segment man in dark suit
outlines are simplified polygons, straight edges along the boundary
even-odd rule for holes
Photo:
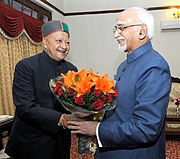
[[[7,146],[5,152],[14,159],[69,159],[70,155],[71,135],[69,130],[65,129],[67,121],[71,118],[71,114],[65,114],[66,112],[55,98],[50,89],[49,84],[50,79],[58,76],[62,73],[66,73],[70,70],[78,71],[74,65],[69,62],[65,60],[65,58],[69,52],[70,48],[69,38],[70,36],[69,30],[67,24],[61,21],[54,20],[46,23],[42,26],[43,43],[44,51],[34,56],[24,59],[17,63],[15,70],[13,85],[13,94],[14,102],[16,109],[13,126]]]
[[[114,30],[114,36],[118,43],[120,51],[127,53],[127,58],[118,68],[115,80],[116,80],[116,88],[118,92],[117,107],[112,111],[107,112],[105,117],[102,122],[88,121],[81,122],[73,121],[67,122],[72,125],[67,127],[70,129],[74,129],[72,133],[79,133],[89,135],[96,135],[98,140],[98,148],[95,155],[95,159],[165,159],[165,119],[171,85],[171,79],[169,67],[167,63],[159,53],[153,49],[151,42],[154,32],[154,17],[144,9],[135,7],[123,11],[117,18]]]

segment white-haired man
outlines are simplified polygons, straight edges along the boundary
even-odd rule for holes
[[[93,121],[87,121],[81,122],[73,121],[69,121],[70,126],[68,128],[73,129],[72,133],[78,133],[97,136],[99,148],[97,150],[95,156],[96,159],[165,159],[165,119],[171,85],[171,77],[169,67],[167,63],[159,53],[153,49],[151,42],[154,32],[154,17],[143,8],[132,7],[124,11],[117,17],[116,24],[113,31],[115,39],[117,40],[120,51],[127,53],[127,58],[118,68],[115,80],[116,80],[116,88],[118,91],[117,107],[112,111],[107,112],[105,118],[100,123]]]

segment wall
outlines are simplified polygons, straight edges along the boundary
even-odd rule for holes
[[[69,24],[71,33],[71,51],[69,55],[68,54],[68,59],[78,66],[79,70],[84,68],[88,70],[91,66],[95,72],[99,72],[101,74],[108,73],[112,79],[116,73],[116,70],[119,64],[126,58],[126,54],[119,53],[117,43],[113,38],[112,29],[116,19],[118,13],[110,13],[106,14],[83,15],[71,16],[65,16],[65,21]],[[179,63],[180,55],[180,30],[173,31],[167,32],[162,32],[160,28],[160,20],[174,20],[170,10],[157,10],[155,11],[150,11],[155,18],[156,25],[155,23],[156,30],[154,39],[152,40],[154,48],[161,53],[161,55],[168,61],[171,70],[172,76],[180,77],[180,61]],[[179,1],[165,0],[151,0],[153,1],[145,0],[143,1],[137,0],[132,5],[132,1],[130,0],[119,1],[115,0],[103,0],[99,1],[93,0],[76,0],[78,1],[70,0],[66,0],[64,3],[64,9],[65,13],[88,11],[97,11],[108,10],[121,9],[133,6],[148,7],[170,6],[173,5],[180,5]]]
[[[160,28],[160,21],[163,20],[172,20],[172,18],[169,18],[165,15],[170,15],[168,14],[172,11],[170,10],[166,10],[168,11],[160,11],[152,12],[156,20],[156,32],[155,37],[153,40],[154,47],[159,51],[168,62],[170,66],[172,76],[179,77],[180,77],[180,39],[180,30],[166,31],[161,31]]]
[[[51,8],[47,6],[45,6],[52,11],[53,19],[58,19],[65,20],[70,27],[71,36],[70,40],[71,44],[71,50],[67,58],[69,60],[75,64],[80,69],[89,69],[91,66],[95,72],[99,72],[101,74],[108,73],[112,79],[116,73],[116,70],[119,64],[126,58],[125,54],[119,52],[118,49],[117,43],[113,37],[112,30],[114,24],[118,13],[96,14],[74,15],[76,16],[63,16],[59,13]],[[55,0],[51,0],[50,4],[51,3],[66,13],[80,12],[95,11],[112,10],[123,9],[134,6],[145,7],[143,8],[154,7],[160,7],[165,6],[180,5],[180,0],[142,0],[137,0],[132,2],[132,0],[99,0],[101,1],[93,0],[67,0],[63,1]],[[168,61],[171,70],[172,76],[180,77],[180,70],[179,72],[180,64],[179,60],[180,58],[180,30],[176,30],[167,32],[162,32],[160,28],[160,20],[174,20],[170,10],[156,10],[154,11],[150,11],[155,18],[155,24],[156,30],[154,39],[152,40],[154,48],[161,53],[164,58]],[[39,0],[32,0],[36,1],[42,5],[45,4]]]
[[[138,6],[146,8],[146,7],[159,6],[179,5],[180,5],[180,1],[178,0],[132,0],[134,1],[130,0],[65,0],[64,3],[64,11],[67,12],[74,12],[96,10],[110,10],[115,9],[126,8],[134,6]]]
[[[125,54],[120,54],[118,51],[118,47],[113,37],[112,30],[116,15],[112,14],[109,14],[105,15],[95,15],[83,16],[65,17],[65,19],[71,28],[71,50],[70,55],[67,57],[76,64],[79,68],[80,69],[84,69],[82,68],[88,69],[92,66],[93,71],[98,72],[101,74],[108,73],[110,76],[110,78],[114,78],[113,77],[116,72],[117,67],[120,61],[125,58]]]
[[[36,3],[41,6],[42,6],[52,12],[52,19],[54,20],[59,19],[64,20],[64,16],[58,12],[54,9],[44,3],[40,0],[30,0]],[[51,0],[50,3],[58,8],[62,11],[64,10],[64,1],[63,0],[59,2],[59,0]]]

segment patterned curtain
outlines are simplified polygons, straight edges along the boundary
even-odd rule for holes
[[[42,51],[42,42],[41,44],[42,39],[41,26],[44,23],[34,18],[27,15],[1,3],[0,4],[0,115],[4,114],[13,115],[14,115],[14,108],[12,96],[12,85],[14,70],[16,63],[22,59],[33,55],[38,53]]]
[[[16,10],[15,9],[5,5],[0,2],[0,29],[10,38],[16,38],[21,36],[23,34],[21,33],[26,33],[26,34],[29,39],[29,40],[33,41],[37,43],[39,42],[39,44],[42,40],[41,26],[43,25],[43,22],[41,21]]]
[[[14,110],[15,108],[13,103],[12,92],[12,84],[14,71],[16,63],[22,59],[33,55],[38,53],[42,51],[42,46],[41,42],[36,44],[31,42],[28,38],[24,32],[20,37],[16,38],[12,38],[8,39],[7,36],[3,36],[6,34],[4,34],[1,29],[0,36],[0,115],[5,114],[14,115]]]

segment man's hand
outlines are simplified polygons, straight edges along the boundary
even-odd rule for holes
[[[78,120],[74,115],[70,114],[62,114],[59,120],[59,123],[62,127],[63,125],[63,128],[67,128],[68,126],[68,121],[75,120],[73,121],[78,121]]]
[[[96,121],[72,121],[72,120],[68,122],[68,129],[72,129],[71,133],[83,134],[87,135],[92,136],[96,135],[96,129],[98,122]]]

